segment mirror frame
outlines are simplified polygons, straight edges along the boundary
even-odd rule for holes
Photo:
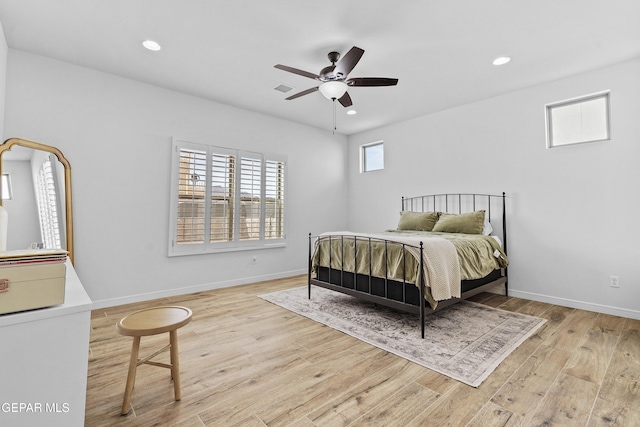
[[[58,148],[40,143],[19,138],[10,138],[0,145],[0,176],[2,173],[2,154],[6,151],[10,150],[13,146],[19,146],[49,152],[55,155],[64,166],[65,186],[65,205],[66,243],[66,248],[71,264],[74,264],[73,218],[72,203],[71,174],[71,167],[69,162],[63,154]],[[0,196],[0,206],[2,206],[2,199]]]

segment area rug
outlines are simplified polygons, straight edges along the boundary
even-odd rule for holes
[[[498,309],[472,302],[464,301],[427,316],[425,322],[425,338],[421,339],[419,315],[406,313],[358,300],[353,297],[322,288],[312,287],[312,300],[308,299],[307,287],[303,286],[262,295],[260,297],[279,306],[345,333],[363,341],[474,387],[478,387],[508,355],[545,323],[544,319]]]

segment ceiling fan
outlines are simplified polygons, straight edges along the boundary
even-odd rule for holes
[[[398,79],[391,78],[371,77],[366,77],[346,78],[359,61],[364,53],[363,49],[353,46],[340,60],[340,54],[337,52],[329,52],[328,58],[332,65],[326,67],[321,70],[319,74],[316,74],[280,64],[274,66],[276,68],[322,82],[319,86],[311,88],[290,96],[285,100],[292,100],[319,90],[325,97],[334,101],[337,99],[343,107],[348,107],[352,105],[352,101],[350,96],[347,91],[350,86],[357,87],[392,86],[398,84]]]

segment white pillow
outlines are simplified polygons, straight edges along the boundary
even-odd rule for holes
[[[493,229],[488,219],[488,215],[485,215],[482,234],[485,235],[489,235],[492,233]]]

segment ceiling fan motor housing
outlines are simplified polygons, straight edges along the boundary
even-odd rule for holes
[[[326,67],[321,70],[318,76],[320,81],[326,82],[327,81],[343,79],[345,76],[341,73],[334,73],[334,70],[338,61],[340,57],[340,53],[333,51],[334,52],[329,52],[327,56],[332,65]]]
[[[336,74],[334,73],[335,65],[331,65],[326,67],[321,70],[318,76],[318,80],[322,81],[323,82],[342,79],[344,77],[341,72]]]

